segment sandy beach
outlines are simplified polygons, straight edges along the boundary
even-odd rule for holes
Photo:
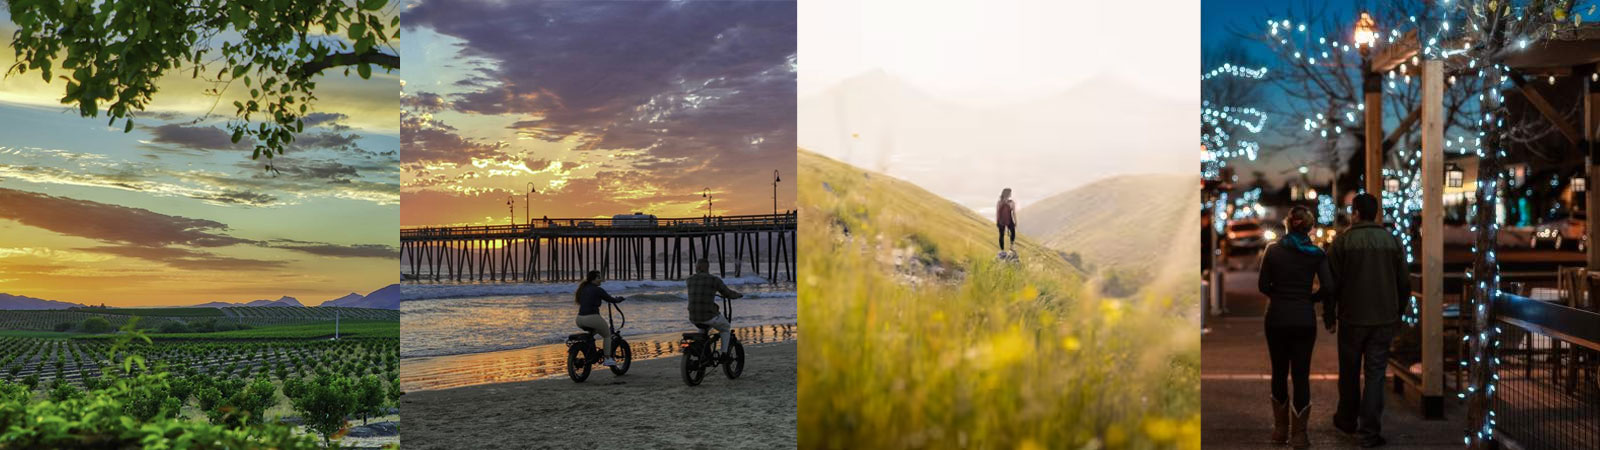
[[[681,381],[677,357],[635,361],[628,375],[619,377],[599,370],[580,385],[564,378],[527,381],[408,393],[400,401],[408,423],[400,438],[406,449],[505,448],[527,449],[612,448],[796,448],[796,341],[747,346],[748,358],[743,375],[737,380],[728,380],[717,367],[700,386],[688,387]]]

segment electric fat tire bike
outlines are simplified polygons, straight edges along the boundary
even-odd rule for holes
[[[679,346],[682,353],[681,368],[683,380],[688,386],[697,386],[704,380],[707,369],[720,365],[728,379],[737,379],[742,373],[745,362],[745,354],[744,349],[736,334],[733,334],[731,307],[728,298],[719,295],[722,299],[724,311],[723,316],[729,320],[730,349],[722,350],[722,339],[720,335],[711,334],[709,326],[696,324],[697,332],[683,333]]]
[[[598,331],[587,327],[581,327],[585,332],[569,335],[565,342],[568,348],[566,367],[568,375],[574,382],[581,383],[588,379],[592,366],[603,362],[603,349],[599,348],[603,341],[598,342],[594,334]],[[626,324],[626,317],[615,303],[605,302],[608,308],[607,321],[610,327],[613,341],[612,357],[618,364],[609,368],[617,376],[624,375],[630,368],[633,356],[630,346],[620,333]],[[622,326],[614,326],[613,314],[622,316]]]

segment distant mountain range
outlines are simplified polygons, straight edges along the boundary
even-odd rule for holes
[[[253,306],[251,307],[301,307],[305,306],[296,299],[288,296],[283,296],[276,300],[258,300],[246,302],[212,302],[194,305],[191,307],[213,307],[217,308],[226,307]]]
[[[48,310],[63,309],[87,306],[82,304],[46,300],[37,298],[0,293],[0,310]]]
[[[383,309],[399,310],[400,290],[398,284],[393,284],[364,295],[353,293],[322,303],[318,306]],[[0,293],[0,310],[45,310],[64,309],[87,306],[81,304],[48,300]],[[248,306],[253,307],[306,307],[297,299],[287,295],[275,300],[257,300],[245,302],[225,302],[219,301],[193,305],[189,307],[211,307],[215,308]]]
[[[389,309],[398,310],[400,303],[400,289],[398,284],[391,284],[370,293],[364,296],[356,293],[351,293],[342,297],[324,302],[320,306],[330,306],[360,308]]]

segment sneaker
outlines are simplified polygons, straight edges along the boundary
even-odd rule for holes
[[[616,361],[610,358],[606,358],[602,361],[602,365],[606,367],[614,367],[618,365]]]

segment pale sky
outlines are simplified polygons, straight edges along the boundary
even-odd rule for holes
[[[1111,74],[1150,91],[1178,99],[1197,98],[1199,55],[1199,2],[1172,0],[1133,3],[1070,0],[957,1],[951,0],[809,0],[799,3],[799,92],[802,99],[858,74],[879,68],[945,100],[982,104],[1014,102],[1065,89],[1096,74]]]

